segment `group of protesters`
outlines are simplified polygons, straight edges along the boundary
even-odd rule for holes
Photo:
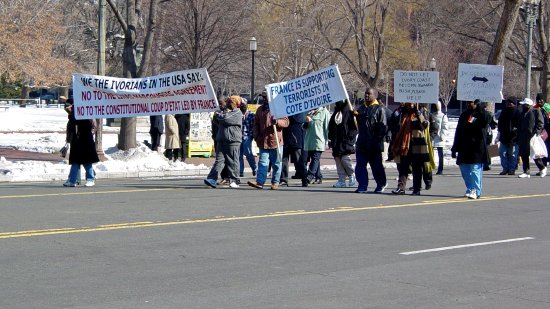
[[[324,106],[304,113],[276,119],[270,114],[267,93],[260,94],[261,104],[255,113],[248,110],[246,100],[238,96],[231,96],[226,99],[220,99],[220,111],[214,114],[216,160],[204,183],[210,187],[215,188],[222,183],[238,189],[247,159],[255,179],[246,183],[253,188],[262,189],[268,185],[273,191],[288,185],[290,163],[294,163],[295,173],[291,178],[301,180],[302,187],[322,183],[323,177],[320,167],[320,159],[327,146],[331,150],[336,166],[338,178],[333,188],[355,188],[355,193],[367,193],[369,186],[368,163],[374,180],[373,193],[383,193],[388,185],[383,161],[384,143],[389,142],[388,160],[396,163],[399,176],[396,189],[391,194],[402,195],[409,189],[413,195],[420,195],[421,190],[431,190],[433,174],[442,175],[444,168],[444,147],[450,146],[452,156],[458,165],[466,187],[465,197],[472,199],[480,198],[483,192],[482,173],[490,168],[489,144],[500,141],[499,153],[503,170],[499,175],[514,175],[519,161],[523,163],[523,171],[519,178],[530,178],[530,160],[533,159],[539,170],[536,176],[546,177],[547,157],[531,157],[532,138],[542,136],[548,142],[546,133],[549,129],[550,107],[539,95],[535,103],[527,98],[519,102],[514,96],[505,100],[506,105],[497,124],[493,113],[487,110],[485,103],[478,100],[468,102],[466,110],[460,115],[454,138],[449,136],[449,120],[441,109],[441,101],[431,105],[425,104],[402,103],[392,112],[377,101],[378,93],[376,89],[370,88],[365,91],[365,100],[354,106],[348,101],[335,102],[332,116]],[[251,145],[254,140],[259,149],[259,158],[256,164]],[[495,127],[499,130],[496,139],[492,139],[492,131]],[[407,181],[412,178],[412,186],[407,189]],[[354,153],[356,162],[354,167],[352,157]],[[439,160],[435,162],[435,151]]]

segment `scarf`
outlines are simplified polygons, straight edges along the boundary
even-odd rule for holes
[[[409,153],[409,148],[412,136],[412,131],[411,126],[413,119],[416,115],[412,112],[409,112],[405,114],[404,113],[401,124],[400,129],[395,139],[392,149],[394,156],[405,156]]]

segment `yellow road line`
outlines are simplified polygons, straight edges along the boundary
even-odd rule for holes
[[[8,199],[23,198],[40,197],[63,196],[86,195],[104,194],[127,193],[143,192],[158,191],[166,191],[182,189],[183,188],[152,188],[150,189],[140,189],[124,190],[102,191],[75,192],[53,193],[38,194],[20,195],[12,195],[0,196],[0,199]]]
[[[535,194],[533,195],[485,197],[479,200],[459,199],[455,198],[444,200],[423,201],[414,203],[390,205],[375,206],[355,207],[343,206],[336,208],[309,211],[301,210],[275,212],[266,214],[225,217],[216,216],[211,218],[188,220],[182,220],[162,222],[136,222],[100,225],[96,227],[62,228],[8,232],[4,232],[0,233],[0,239],[54,235],[64,234],[83,233],[128,229],[168,226],[188,224],[226,222],[259,219],[296,216],[337,213],[341,213],[355,211],[361,211],[387,209],[438,205],[458,203],[462,203],[485,202],[499,200],[509,200],[530,198],[549,197],[550,194]]]

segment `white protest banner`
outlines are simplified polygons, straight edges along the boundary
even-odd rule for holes
[[[408,71],[396,70],[394,73],[394,102],[413,103],[429,103],[436,104],[439,98],[439,72],[433,71]]]
[[[326,105],[347,99],[347,93],[344,85],[337,65],[334,65],[289,81],[271,84],[266,86],[271,114],[276,118],[280,118],[297,114],[304,112]]]
[[[82,74],[73,74],[73,94],[76,119],[112,118],[142,116],[149,115],[177,114],[214,111],[218,109],[217,99],[206,69],[202,68],[175,72],[149,77],[131,79]]]
[[[487,102],[501,103],[503,98],[502,90],[503,88],[503,83],[504,67],[500,65],[493,65],[471,64],[460,63],[458,68],[457,89],[457,99],[463,101],[473,101],[476,99]]]

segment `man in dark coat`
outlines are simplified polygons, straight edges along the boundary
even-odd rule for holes
[[[332,186],[338,188],[347,187],[354,187],[356,184],[352,162],[350,155],[355,153],[355,143],[357,132],[356,120],[354,118],[353,111],[350,106],[346,101],[340,101],[335,103],[334,111],[329,121],[328,136],[329,142],[329,146],[332,150],[332,155],[336,164],[338,176],[338,182]],[[348,184],[344,181],[348,178]]]
[[[356,159],[355,174],[358,186],[356,193],[366,193],[369,179],[368,178],[367,163],[371,166],[372,173],[377,185],[374,191],[376,193],[382,193],[387,186],[387,181],[383,163],[382,154],[384,150],[384,142],[387,130],[387,125],[385,108],[377,102],[378,91],[373,88],[367,88],[365,95],[365,103],[359,106],[355,112],[358,125],[358,136],[356,144]]]
[[[153,115],[155,116],[150,116],[150,131],[149,131],[151,138],[151,149],[154,151],[158,151],[158,148],[160,144],[161,137],[164,132],[164,128],[163,119],[161,115]]]
[[[295,175],[291,178],[302,179],[302,186],[308,186],[306,177],[307,172],[305,154],[303,149],[304,137],[304,132],[303,125],[305,121],[305,115],[308,113],[301,113],[289,117],[289,126],[283,129],[283,138],[284,144],[283,148],[282,165],[280,184],[281,186],[288,185],[288,178],[289,162],[294,164],[295,170]]]
[[[190,119],[189,114],[176,114],[175,117],[178,124],[179,137],[180,141],[181,147],[177,153],[176,151],[175,157],[175,161],[180,157],[182,162],[185,162],[188,152],[188,145],[190,126]]]
[[[509,97],[506,101],[506,106],[499,116],[497,127],[500,145],[499,152],[500,159],[503,170],[499,175],[514,175],[517,168],[518,149],[517,140],[517,136],[520,120],[520,113],[516,107],[517,103],[517,99],[514,97]]]
[[[467,109],[460,116],[455,133],[454,142],[451,150],[453,158],[457,158],[457,166],[458,164],[465,183],[466,189],[465,197],[472,199],[476,199],[480,197],[482,193],[483,164],[486,160],[487,154],[486,134],[484,133],[488,124],[490,123],[492,117],[486,110],[482,108],[480,100],[468,102]]]

